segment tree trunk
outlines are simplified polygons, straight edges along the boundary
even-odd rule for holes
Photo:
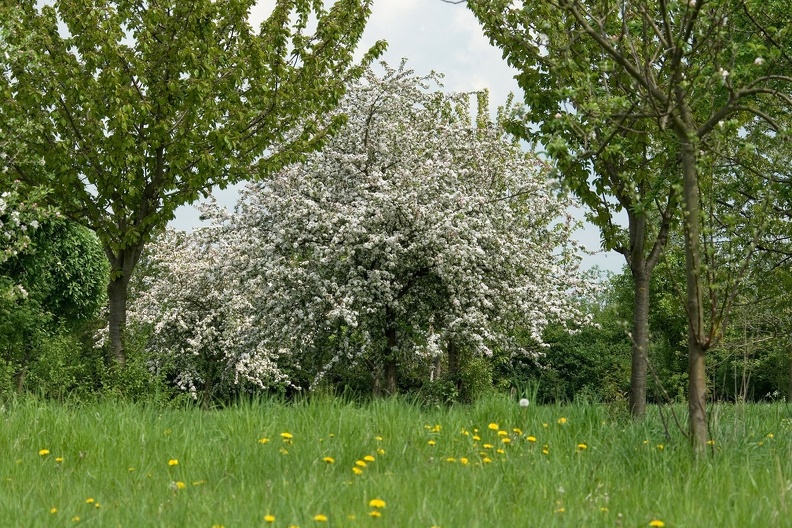
[[[453,382],[458,394],[461,394],[461,370],[459,349],[453,339],[449,339],[447,346],[448,372],[448,378]]]
[[[707,438],[706,402],[706,375],[705,364],[706,342],[703,332],[704,325],[703,296],[701,285],[701,269],[698,180],[696,164],[696,148],[691,134],[679,134],[682,150],[684,242],[685,246],[686,281],[686,310],[688,318],[689,390],[689,419],[690,437],[694,453],[698,455],[705,453]]]
[[[390,308],[386,308],[386,351],[384,364],[385,384],[385,393],[391,396],[397,394],[397,369],[398,365],[397,360],[397,347],[396,324],[395,318],[393,312]]]
[[[105,252],[111,266],[109,283],[107,288],[109,308],[109,336],[112,355],[119,366],[123,368],[126,362],[126,356],[124,340],[124,334],[126,327],[126,323],[128,292],[128,286],[133,272],[142,252],[144,245],[142,241],[134,246],[115,251],[105,246]]]
[[[650,281],[650,277],[645,271],[635,269],[633,273],[634,285],[634,303],[632,337],[632,356],[630,386],[629,405],[631,416],[635,419],[640,419],[644,417],[646,412],[649,331]]]

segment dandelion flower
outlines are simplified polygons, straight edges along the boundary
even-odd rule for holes
[[[328,517],[326,515],[320,514],[318,514],[313,517],[313,518],[314,521],[319,522],[326,522],[328,521]]]
[[[179,463],[178,459],[170,459],[168,462],[168,466],[175,466],[179,465]]]
[[[429,440],[431,441],[428,441],[428,445],[433,446],[437,445],[435,444],[437,443],[433,440]]]
[[[185,483],[181,481],[177,481],[175,484],[177,489],[182,490],[186,488],[186,484]]]
[[[542,450],[543,454],[548,455],[549,453],[549,447],[546,445],[544,445]]]
[[[334,464],[335,462],[335,461],[332,457],[326,456],[328,457],[324,457],[322,460],[328,464]]]
[[[481,440],[480,436],[476,435],[474,435],[473,438],[474,441],[479,441]]]
[[[657,444],[656,448],[659,450],[664,450],[664,445],[662,444]]]
[[[513,428],[512,432],[518,435],[518,436],[522,436],[523,432],[521,429],[517,428]]]
[[[709,440],[707,440],[706,444],[711,446],[714,445],[715,445],[715,441],[711,439]]]
[[[86,504],[93,504],[95,501],[95,499],[93,498],[88,498],[85,500]]]
[[[580,443],[577,445],[577,449],[579,450],[583,450],[587,449],[588,446],[584,443]]]
[[[452,457],[448,457],[447,459],[446,457],[446,461],[450,463],[455,463],[456,461],[456,459]]]
[[[381,512],[376,510],[373,510],[369,512],[368,515],[375,518],[378,518],[382,516],[382,514]]]
[[[356,466],[363,468],[367,466],[366,462],[362,460],[357,460],[355,463]]]
[[[486,463],[490,463],[493,461],[488,457],[484,457],[482,460],[482,462],[486,464]]]
[[[491,423],[488,425],[488,429],[497,431],[498,430],[500,429],[498,424],[496,423]]]
[[[377,451],[378,455],[382,456],[383,455],[385,454],[385,450],[381,448],[378,448]]]
[[[381,436],[376,436],[375,438],[376,442],[377,440],[378,442],[383,440],[383,437]]]
[[[499,437],[503,437],[508,436],[508,432],[504,430],[499,430],[497,434],[498,434]]]
[[[57,513],[58,510],[57,507],[51,507],[49,511],[52,515],[53,514]]]
[[[466,465],[470,462],[469,461],[467,458],[463,457],[459,459],[459,461],[462,465]]]
[[[47,449],[42,449],[37,453],[41,456],[46,456],[50,454],[50,451]]]
[[[503,455],[501,454],[505,454],[505,450],[501,449],[497,449],[496,451],[497,453]]]
[[[557,421],[557,423],[562,425],[567,423],[567,419],[564,417],[560,417]]]
[[[662,521],[658,519],[653,519],[655,520],[650,521],[649,526],[655,528],[661,528],[665,527],[665,523]]]
[[[64,458],[62,457],[57,457],[55,460],[55,462],[59,464],[63,462],[64,460]]]
[[[289,455],[289,453],[287,449],[281,447],[279,450],[279,452],[283,455]]]
[[[71,520],[74,522],[78,522],[82,519],[78,516],[73,516]]]
[[[441,432],[442,427],[441,426],[439,423],[432,428],[432,432],[436,432],[437,433]]]
[[[363,472],[364,471],[360,468],[356,466],[352,468],[352,471],[357,475],[361,475]]]
[[[270,441],[269,438],[263,437],[258,440],[259,443],[264,444],[268,443]]]
[[[601,512],[606,513],[609,511],[607,507],[601,507],[600,510]]]
[[[283,432],[279,434],[284,442],[289,442],[293,439],[293,435],[292,434],[287,432]]]
[[[534,443],[536,442],[536,437],[532,436],[529,436],[525,439],[528,441]]]
[[[565,512],[565,508],[561,507],[556,510],[556,513],[563,513]]]
[[[364,461],[369,462],[374,462],[376,458],[371,455],[366,455],[363,459]]]
[[[274,523],[276,519],[274,515],[268,514],[264,516],[264,521],[268,523]]]
[[[493,445],[488,443],[486,443],[481,446],[485,449],[489,449],[493,448]]]
[[[379,509],[384,508],[386,507],[386,503],[384,500],[377,498],[369,500],[369,507]]]
[[[503,444],[507,444],[511,443],[511,439],[507,437],[505,437],[501,439],[501,441]]]
[[[530,403],[528,399],[524,398],[523,398],[519,400],[519,406],[522,407],[528,407]]]
[[[773,433],[769,433],[765,436],[768,438],[772,438],[770,439],[774,438],[774,434]]]

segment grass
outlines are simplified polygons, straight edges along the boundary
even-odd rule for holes
[[[786,404],[723,406],[713,408],[711,428],[715,442],[708,458],[696,462],[680,433],[667,440],[656,408],[643,423],[633,424],[605,405],[521,407],[506,397],[492,397],[473,405],[428,410],[401,400],[382,400],[363,405],[323,398],[292,404],[262,401],[215,411],[170,408],[110,401],[85,405],[51,404],[30,398],[4,404],[1,412],[0,519],[13,520],[8,526],[195,527],[317,526],[454,527],[649,526],[651,521],[662,521],[667,527],[732,526],[778,526],[789,518],[792,493],[791,413]],[[355,474],[352,468],[367,456],[375,458]],[[369,506],[373,498],[386,502],[382,509]],[[328,522],[313,520],[316,515],[326,515]]]

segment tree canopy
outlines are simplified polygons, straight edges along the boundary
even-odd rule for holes
[[[212,187],[264,176],[314,150],[344,121],[341,115],[325,119],[343,95],[345,83],[362,72],[352,59],[370,10],[370,0],[337,0],[326,10],[322,2],[307,0],[278,0],[268,18],[255,30],[248,21],[254,0],[147,1],[143,0],[61,0],[42,6],[34,0],[2,0],[0,14],[0,130],[32,155],[31,159],[11,156],[4,163],[16,178],[48,187],[64,215],[96,231],[112,268],[109,286],[111,344],[117,360],[124,363],[122,332],[125,325],[127,284],[146,242],[173,217],[174,209],[207,194]],[[364,55],[364,64],[383,51],[384,43],[378,43]],[[306,30],[310,21],[317,22],[313,35]]]

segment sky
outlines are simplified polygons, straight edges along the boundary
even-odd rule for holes
[[[378,40],[388,41],[388,49],[381,58],[395,68],[403,58],[407,58],[407,66],[420,75],[434,71],[444,74],[443,86],[450,91],[472,91],[488,88],[492,107],[504,104],[509,93],[514,93],[516,100],[522,99],[522,92],[514,79],[516,71],[507,65],[500,50],[490,45],[478,22],[464,4],[454,5],[438,0],[374,0],[371,16],[359,48],[359,56]],[[614,252],[584,256],[584,267],[589,268],[596,265],[605,270],[619,272],[624,264],[624,258]],[[176,211],[176,218],[170,225],[176,228],[188,230],[200,224],[198,211],[192,206],[183,206]],[[577,238],[591,250],[600,250],[599,231],[590,225],[577,233]],[[257,24],[272,10],[273,0],[265,0],[258,3],[251,14],[251,23]],[[218,202],[233,208],[240,185],[215,193]],[[582,211],[573,211],[574,216],[583,219]]]

